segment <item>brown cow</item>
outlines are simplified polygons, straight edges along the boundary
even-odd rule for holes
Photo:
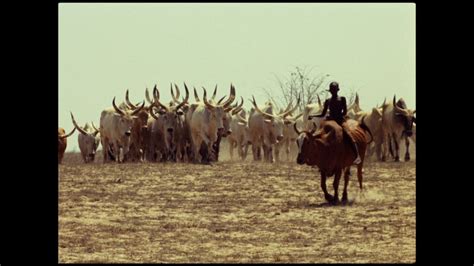
[[[70,133],[66,135],[65,132],[65,130],[63,128],[59,127],[58,130],[58,163],[61,164],[65,150],[67,146],[67,137],[71,136],[74,132],[76,129],[75,127]]]
[[[295,123],[294,128],[299,135],[297,141],[299,151],[297,159],[297,164],[305,164],[318,167],[321,174],[321,187],[325,195],[325,199],[331,203],[336,203],[339,201],[338,192],[339,181],[343,170],[344,172],[344,189],[342,198],[342,202],[346,202],[348,198],[347,195],[347,188],[350,172],[350,167],[354,162],[356,155],[351,148],[351,140],[343,134],[342,127],[334,121],[322,121],[318,130],[306,131],[299,132]],[[371,135],[370,131],[364,123],[360,124],[354,120],[346,120],[347,127],[357,144],[359,155],[362,161],[357,167],[357,172],[360,190],[362,190],[362,170],[367,143],[366,130]],[[334,197],[327,192],[326,183],[326,178],[335,175],[333,186],[335,192]]]

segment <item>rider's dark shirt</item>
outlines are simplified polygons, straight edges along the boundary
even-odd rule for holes
[[[325,117],[329,108],[329,114],[326,118],[326,120],[333,120],[337,122],[338,124],[342,124],[344,122],[346,114],[347,114],[347,108],[346,101],[345,97],[337,96],[339,97],[332,97],[329,99],[325,101],[323,110],[320,116],[321,117]]]

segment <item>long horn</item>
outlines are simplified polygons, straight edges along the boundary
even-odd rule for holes
[[[317,95],[318,104],[321,109],[322,107],[321,101],[319,95]]]
[[[159,119],[156,115],[153,110],[154,105],[152,105],[150,109],[150,115],[157,120]]]
[[[297,109],[300,102],[300,98],[298,97],[296,105],[290,110],[288,110],[288,111],[281,114],[278,115],[284,117],[287,115],[291,113]]]
[[[246,123],[248,122],[241,116],[241,115],[237,113],[236,116],[239,122]]]
[[[304,114],[302,113],[299,114],[293,117],[291,117],[291,120],[295,120],[302,116]]]
[[[232,83],[231,85],[230,92],[230,94],[229,99],[221,105],[225,108],[226,108],[234,101],[235,97],[235,88]]]
[[[207,101],[207,93],[205,88],[203,87],[202,87],[204,91],[203,100],[206,106],[211,109],[215,108],[215,106],[214,106]]]
[[[173,91],[173,87],[171,83],[170,84],[170,89],[172,98],[175,103],[180,103],[178,99],[179,99],[180,93],[179,94],[179,89],[176,84],[174,84],[176,92],[176,97]]]
[[[59,136],[60,139],[64,139],[72,135],[76,129],[76,127],[73,128],[73,129],[69,134],[65,135]]]
[[[157,107],[160,107],[164,109],[168,112],[169,110],[169,108],[161,103],[159,100],[160,95],[159,92],[159,91],[155,85],[155,87],[153,93],[154,101],[153,105]]]
[[[142,104],[142,105],[133,111],[131,115],[134,115],[138,113],[144,108],[145,102],[144,100]]]
[[[395,108],[396,112],[402,112],[403,110],[403,109],[397,106],[396,103],[396,97],[394,94],[393,102],[394,110]]]
[[[359,97],[357,92],[356,91],[355,104],[359,105]]]
[[[129,90],[127,89],[125,98],[126,102],[127,105],[133,110],[134,110],[138,107],[136,106],[130,102],[129,97]]]
[[[75,120],[74,116],[73,116],[72,112],[70,112],[73,124],[78,130],[81,133],[85,135],[88,135],[88,132],[87,132],[79,126]]]
[[[196,102],[200,102],[199,96],[198,95],[196,91],[196,88],[194,87],[193,86],[194,90],[194,94],[195,100]]]
[[[254,106],[255,110],[263,115],[268,117],[277,118],[278,116],[264,112],[265,111],[260,110],[256,103],[254,96],[252,94],[252,101],[251,101]]]
[[[213,94],[211,98],[211,100],[215,100],[216,95],[217,91],[217,84],[216,84]]]
[[[126,114],[116,106],[115,102],[115,98],[114,96],[113,101],[112,103],[114,108],[116,112],[122,116]]]
[[[241,98],[241,103],[235,107],[233,107],[231,114],[233,115],[239,113],[242,109],[242,108],[244,101],[242,95]]]
[[[93,122],[91,122],[91,124],[93,128],[95,131],[93,134],[95,135],[93,136],[96,136],[98,132],[99,133],[100,132],[99,129],[96,128]]]
[[[295,125],[293,127],[296,133],[299,135],[301,134],[301,131],[298,130],[296,122],[292,125]]]
[[[151,99],[150,100],[149,91],[147,87],[145,93],[145,94],[147,102],[150,104],[152,104],[153,103]]]
[[[221,102],[225,99],[226,96],[224,96],[220,99],[219,100],[217,103],[218,105],[222,103]],[[213,99],[212,97],[211,99]]]
[[[233,109],[232,110],[231,115],[237,114],[241,112],[242,110],[242,108],[235,108]]]
[[[292,103],[292,101],[290,101],[284,111],[283,111],[278,114],[282,114],[288,111],[289,110],[290,110]]]
[[[176,110],[178,110],[178,109],[186,104],[187,104],[189,97],[189,91],[185,83],[184,82],[185,91],[186,95],[184,100],[176,106]],[[175,83],[176,89],[177,87]]]

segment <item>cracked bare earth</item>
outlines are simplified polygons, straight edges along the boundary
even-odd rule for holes
[[[361,193],[357,185],[356,171],[353,167],[348,191],[350,204],[334,206],[326,204],[321,190],[319,173],[311,167],[298,165],[294,162],[282,162],[271,164],[252,162],[250,156],[243,162],[226,159],[211,166],[205,165],[177,163],[150,163],[102,164],[100,155],[94,164],[84,165],[77,154],[66,154],[63,164],[59,166],[59,263],[66,263],[135,263],[203,263],[300,262],[325,263],[415,263],[416,193],[416,162],[366,162],[364,169],[364,189]],[[327,184],[331,195],[333,178],[329,178]],[[340,182],[340,196],[344,182]]]

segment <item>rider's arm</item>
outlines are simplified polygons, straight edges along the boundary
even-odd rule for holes
[[[317,115],[311,115],[307,118],[312,119],[314,117],[325,117],[326,114],[328,109],[329,103],[329,102],[327,99],[324,104],[323,110],[321,114]]]
[[[345,97],[341,97],[342,107],[343,105],[342,112],[343,116],[346,116],[347,114],[347,106]]]

